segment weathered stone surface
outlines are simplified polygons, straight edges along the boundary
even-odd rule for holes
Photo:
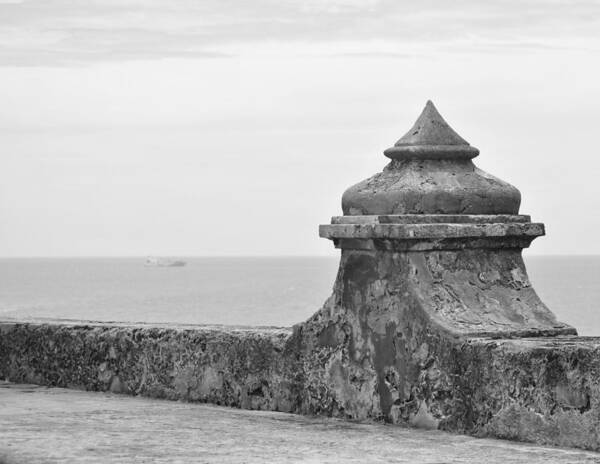
[[[331,239],[342,238],[369,239],[376,238],[398,240],[412,240],[446,238],[468,238],[491,237],[524,236],[538,237],[544,235],[544,227],[542,223],[509,223],[475,224],[440,223],[436,224],[336,224],[320,226],[320,236]]]
[[[378,332],[363,329],[360,334],[353,334],[349,318],[343,316],[342,330],[325,315],[320,314],[314,318],[312,327],[305,327],[308,339],[321,338],[321,343],[310,347],[312,369],[303,392],[305,413],[325,414],[352,419],[371,418],[421,427],[465,433],[477,436],[491,436],[545,444],[600,450],[600,439],[597,432],[600,412],[600,339],[585,339],[574,337],[562,337],[509,340],[479,339],[471,338],[453,340],[430,332],[422,321],[406,324],[403,328],[386,326]],[[349,334],[343,343],[336,343],[335,338],[341,338],[340,332]]]
[[[405,318],[410,322],[416,318],[424,320],[431,330],[441,331],[452,337],[463,336],[525,336],[534,334],[555,335],[576,333],[572,327],[558,321],[538,297],[528,279],[520,252],[513,250],[477,250],[392,253],[381,251],[342,250],[340,269],[330,302],[345,314],[355,313],[360,320],[369,320],[373,313],[380,312],[386,325],[403,325],[400,320]]]
[[[470,434],[600,450],[597,428],[600,405],[600,340],[567,336],[523,339],[448,337],[417,310],[398,311],[399,305],[388,307],[371,304],[360,310],[343,311],[333,297],[312,319],[289,330],[276,329],[241,330],[218,328],[164,328],[118,325],[0,324],[0,378],[13,381],[178,400],[205,402],[242,408],[325,415],[348,419],[385,421]],[[342,289],[342,298],[352,298],[353,286]],[[375,283],[368,292],[379,293]]]
[[[455,366],[455,387],[465,395],[471,395],[470,409],[465,410],[461,419],[456,416],[446,423],[440,421],[440,428],[467,432],[482,436],[491,436],[564,446],[600,450],[600,437],[598,433],[600,420],[600,339],[583,337],[560,337],[493,341],[475,340],[469,342],[469,346],[449,353],[446,359]],[[432,398],[431,404],[441,407],[443,402]],[[464,371],[461,362],[468,368]]]
[[[404,215],[378,215],[356,216],[334,216],[331,220],[331,224],[441,224],[493,224],[516,223],[531,223],[531,217],[527,215],[463,215],[435,214],[408,214]]]
[[[453,130],[438,112],[433,103],[429,100],[421,114],[411,129],[389,149],[383,153],[390,158],[400,160],[407,159],[471,159],[479,155],[479,150],[473,147]]]
[[[213,327],[176,327],[144,325],[135,326],[100,324],[37,324],[1,323],[0,328],[0,377],[13,381],[72,388],[115,392],[178,400],[199,401],[244,408],[289,411],[295,410],[298,385],[292,356],[287,356],[284,364],[285,343],[291,331],[283,329],[252,329]]]
[[[520,203],[520,192],[509,184],[479,169],[469,160],[411,160],[392,161],[383,171],[349,188],[342,197],[342,208],[345,215],[438,214],[518,214]]]
[[[540,223],[531,223],[529,216],[523,215],[371,215],[367,216],[351,216],[333,217],[330,225],[320,225],[319,236],[333,240],[335,247],[344,249],[402,251],[453,250],[484,248],[497,249],[509,248],[511,249],[528,247],[533,239],[545,234],[544,225]]]
[[[537,297],[527,280],[519,252],[514,250],[509,256],[492,251],[453,252],[409,253],[369,252],[344,250],[333,295],[323,309],[308,322],[297,327],[295,335],[301,342],[308,385],[303,388],[305,412],[329,414],[354,419],[370,418],[481,435],[504,433],[489,423],[506,408],[510,408],[519,394],[510,384],[528,369],[535,380],[528,386],[539,393],[539,398],[521,396],[525,408],[536,408],[550,422],[563,420],[552,415],[559,410],[551,377],[578,365],[576,377],[598,385],[587,365],[564,361],[563,366],[539,354],[550,343],[556,351],[555,356],[571,359],[580,357],[584,353],[572,349],[572,339],[553,338],[521,344],[492,339],[509,336],[539,335],[545,326],[545,335],[574,332],[572,328],[558,322]],[[542,431],[524,437],[521,429],[512,437],[546,443],[558,443]],[[599,443],[588,445],[571,437],[572,446],[589,446],[596,450]],[[521,359],[518,367],[507,354],[516,352]],[[552,370],[547,379],[537,374]],[[586,440],[593,442],[595,435],[588,432]],[[546,404],[536,404],[540,397],[546,398]],[[594,353],[597,346],[587,345]]]
[[[348,223],[341,224],[321,225],[319,229],[319,236],[334,240],[334,245],[339,248],[348,249],[402,251],[446,250],[472,248],[523,248],[528,246],[534,238],[544,235],[544,226],[540,223],[520,223],[436,223],[432,224],[426,223],[411,224],[407,223],[360,223],[356,224]]]
[[[412,129],[384,154],[393,160],[383,171],[349,188],[342,196],[342,208],[345,215],[443,214],[502,214],[517,215],[520,204],[520,193],[515,187],[477,168],[470,159],[480,153],[452,130],[439,114],[430,101]]]

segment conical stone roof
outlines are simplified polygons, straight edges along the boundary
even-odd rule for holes
[[[428,100],[421,114],[411,129],[391,148],[384,152],[387,157],[394,159],[408,159],[412,158],[433,159],[445,159],[458,158],[471,159],[478,155],[479,151],[475,148],[470,146],[468,142],[455,132],[439,113],[432,101]]]
[[[515,187],[479,169],[471,161],[479,154],[479,150],[471,146],[449,126],[432,103],[428,101],[424,109],[412,128],[395,145],[383,153],[392,160],[383,171],[349,188],[343,195],[342,204],[344,215],[446,214],[518,214],[520,203],[520,193]]]
[[[452,129],[440,114],[431,100],[428,100],[421,114],[413,126],[394,146],[421,145],[470,145]]]

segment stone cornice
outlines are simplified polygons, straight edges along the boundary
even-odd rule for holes
[[[343,222],[319,226],[319,236],[333,240],[336,247],[342,248],[372,250],[411,251],[476,248],[521,248],[529,246],[532,240],[545,234],[543,223],[524,222],[526,216],[514,216],[519,222],[495,222],[492,216],[478,218],[474,216],[468,217],[472,222],[447,222],[407,223],[403,220],[415,220],[414,216],[406,219],[399,216],[361,216],[356,223],[347,222],[354,217],[333,218],[332,222]],[[440,221],[444,218],[435,216],[428,219]],[[461,219],[453,217],[454,221]]]

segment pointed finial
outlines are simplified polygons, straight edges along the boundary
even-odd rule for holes
[[[432,102],[428,100],[421,114],[413,126],[394,146],[383,153],[388,157],[394,159],[471,159],[479,155],[479,150],[473,147],[453,130],[440,114]]]

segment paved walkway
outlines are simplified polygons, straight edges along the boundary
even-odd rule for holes
[[[200,404],[190,404],[117,395],[4,383],[0,382],[0,463],[208,463],[437,463],[483,463],[487,464],[536,463],[600,463],[600,454],[581,451],[533,446],[498,440],[482,439],[391,426],[350,423],[328,418],[310,418],[282,413],[247,411]]]

